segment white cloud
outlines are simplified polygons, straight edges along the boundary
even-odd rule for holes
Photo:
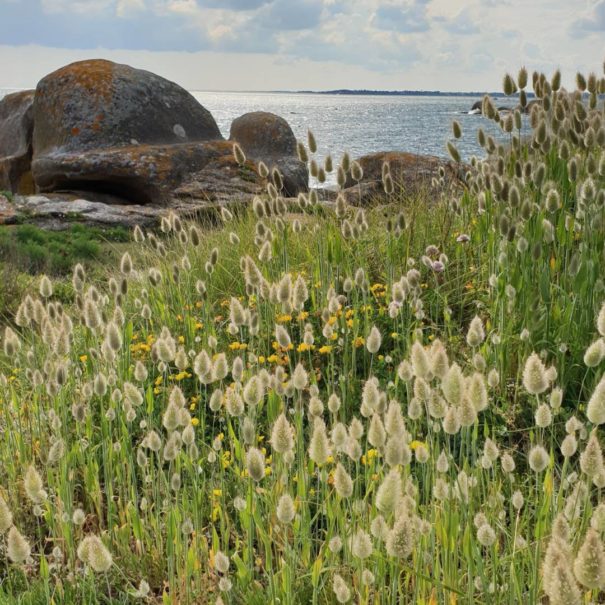
[[[585,11],[578,11],[577,2],[563,0],[370,0],[0,0],[0,21],[3,25],[0,53],[0,87],[26,81],[32,84],[43,69],[85,56],[121,57],[123,61],[144,59],[146,69],[167,69],[196,87],[243,89],[370,87],[486,90],[499,88],[503,71],[516,72],[520,65],[551,72],[557,67],[570,74],[570,82],[576,70],[600,70],[600,57],[594,57],[600,36],[605,29],[605,0],[587,2]],[[187,65],[192,73],[185,73],[180,65]],[[287,66],[293,71],[285,75],[282,67]]]

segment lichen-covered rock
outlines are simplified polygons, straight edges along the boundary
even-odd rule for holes
[[[222,141],[220,132],[211,114],[180,86],[149,72],[102,60],[92,60],[74,63],[48,75],[37,86],[33,109],[34,121],[32,170],[37,189],[42,192],[80,189],[113,193],[133,203],[168,203],[172,189],[180,184],[187,175],[201,168],[218,152],[224,153],[231,150],[206,144]]]
[[[34,187],[31,172],[34,91],[23,91],[5,96],[0,102],[0,190],[9,191],[15,193],[33,193]]]
[[[247,157],[255,161],[262,161],[271,169],[276,166],[282,174],[284,183],[284,189],[283,194],[287,196],[296,196],[299,192],[307,190],[309,177],[307,167],[297,158],[296,139],[291,128],[285,119],[275,114],[268,112],[257,111],[244,114],[233,121],[230,130],[230,140],[235,141],[240,145]]]
[[[388,164],[396,192],[410,195],[423,190],[430,189],[433,184],[433,178],[439,178],[439,167],[443,168],[445,172],[444,185],[449,186],[460,184],[463,173],[463,168],[450,161],[434,156],[418,155],[410,153],[397,151],[373,153],[363,156],[357,160],[363,169],[361,204],[379,196],[384,198],[384,192],[382,186],[382,176],[383,164]],[[345,186],[351,188],[350,195],[352,201],[359,197],[355,190],[357,186],[349,173]]]

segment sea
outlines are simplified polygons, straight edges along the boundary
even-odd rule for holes
[[[191,91],[196,99],[212,113],[223,135],[228,139],[231,122],[237,117],[250,111],[269,111],[285,118],[298,139],[306,140],[308,129],[314,133],[318,146],[318,160],[330,154],[336,162],[346,150],[354,158],[373,152],[395,150],[442,157],[448,157],[446,142],[452,139],[451,123],[455,119],[461,123],[463,135],[456,143],[463,159],[469,160],[472,155],[483,156],[483,151],[477,143],[477,131],[480,126],[504,141],[508,138],[491,122],[479,115],[469,113],[474,102],[482,96],[410,96],[366,94],[334,94],[271,92],[221,92]],[[12,90],[0,89],[0,98],[6,94]]]

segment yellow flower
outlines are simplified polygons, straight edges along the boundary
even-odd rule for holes
[[[196,322],[195,325],[195,329],[198,330],[202,329],[204,327],[203,323],[199,322]]]
[[[212,493],[213,493],[213,496],[218,497],[222,496],[222,490],[220,489],[214,489]]]
[[[79,358],[79,359],[82,363],[86,363],[87,359],[88,361],[88,356],[86,355],[81,355]]]
[[[307,345],[309,344],[302,342],[304,343],[299,344],[297,348],[297,352],[301,353],[313,350],[313,345]]]
[[[410,450],[411,448],[414,452],[418,447],[422,446],[426,448],[426,444],[423,442],[416,440],[415,440],[410,443]]]
[[[270,363],[276,363],[279,361],[279,357],[275,354],[273,354],[267,358],[267,361]]]
[[[298,314],[297,319],[299,321],[305,321],[309,316],[309,312],[305,311],[302,311]]]
[[[355,312],[353,309],[348,309],[345,313],[345,318],[349,319],[350,318],[354,316]]]
[[[377,450],[372,448],[367,451],[366,454],[362,455],[361,460],[362,464],[365,465],[370,463],[378,454]]]
[[[178,342],[181,344],[184,344],[185,343],[185,339],[184,336],[179,336],[178,338]]]
[[[266,359],[263,355],[261,355],[257,358],[259,363],[261,364],[265,363]]]
[[[291,321],[292,320],[292,316],[289,314],[280,314],[282,315],[278,315],[276,321],[279,323],[286,323]]]
[[[338,334],[336,333],[334,333],[332,334],[330,339],[333,341],[337,340],[338,336]]]
[[[330,316],[328,320],[328,324],[331,326],[335,324],[337,321],[337,317],[335,316]]]
[[[194,426],[198,426],[199,424],[199,419],[197,418],[192,418],[191,423]]]
[[[163,382],[163,377],[164,376],[160,375],[156,378],[155,383],[155,385],[158,386]]]
[[[365,340],[363,337],[359,336],[354,339],[353,344],[355,348],[359,348],[365,345]]]
[[[329,345],[324,345],[319,349],[319,353],[322,354],[329,354],[332,350],[333,347]]]

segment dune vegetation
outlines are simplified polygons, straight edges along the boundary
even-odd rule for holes
[[[497,139],[478,131],[486,156],[459,167],[466,176],[459,192],[404,197],[386,165],[383,171],[385,198],[371,209],[321,201],[315,192],[293,204],[282,199],[279,173],[268,174],[267,195],[248,209],[222,209],[219,226],[206,226],[170,215],[157,232],[134,231],[132,244],[117,265],[93,272],[76,264],[70,284],[43,275],[24,298],[2,336],[0,407],[0,603],[188,603],[573,604],[602,602],[605,595],[605,471],[599,426],[605,422],[605,281],[605,115],[597,93],[605,93],[605,78],[577,75],[577,92],[562,90],[560,74],[532,76],[537,101],[526,118],[528,74],[522,69],[517,77],[505,76],[504,91],[519,101],[519,109],[502,116],[487,97],[482,110],[505,134]],[[361,167],[345,155],[339,165],[320,168],[362,180]],[[314,137],[298,149],[316,173]],[[455,122],[448,148],[459,163],[455,140],[464,134]]]

